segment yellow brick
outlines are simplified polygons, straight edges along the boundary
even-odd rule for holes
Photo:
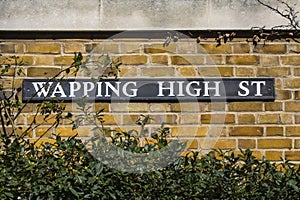
[[[233,76],[233,67],[217,67],[213,66],[215,67],[199,67],[198,69],[198,73],[200,76],[209,77],[220,77],[218,76],[225,77],[229,77]]]
[[[236,126],[234,127],[230,127],[229,130],[229,135],[232,136],[262,136],[263,134],[263,129],[262,127],[258,127],[254,126],[253,127],[249,126]]]
[[[251,49],[249,44],[248,43],[246,44],[241,43],[239,44],[234,44],[232,45],[233,51],[233,53],[250,53],[250,49]]]
[[[15,47],[16,50],[15,53],[21,54],[25,53],[25,48],[24,44],[16,44]]]
[[[290,56],[281,56],[282,64],[285,65],[290,65],[299,66],[300,64],[300,56],[296,55],[298,56],[294,55],[296,56],[292,55],[288,55]]]
[[[296,139],[295,142],[294,146],[295,146],[296,149],[300,149],[300,139]]]
[[[57,75],[61,70],[60,68],[48,67],[29,67],[27,70],[27,76],[30,77],[53,77]]]
[[[211,55],[207,55],[206,58],[206,64],[209,65],[221,65],[225,64],[225,60],[222,58],[224,58],[223,55],[215,55],[209,54]]]
[[[44,115],[36,115],[38,116],[33,115],[29,115],[27,119],[28,124],[54,124],[56,121],[55,115],[51,115],[48,117],[46,119]]]
[[[247,149],[254,149],[256,146],[256,141],[253,139],[238,139],[238,148]]]
[[[53,65],[54,57],[52,56],[42,55],[38,55],[40,56],[36,56],[36,63],[34,64],[39,65]]]
[[[188,113],[190,114],[182,114],[180,118],[181,120],[181,124],[198,124],[199,122],[199,116],[198,114],[194,114]]]
[[[55,57],[54,60],[55,65],[67,65],[69,66],[75,61],[73,60],[74,56],[58,56],[60,57]]]
[[[2,88],[0,89],[12,89],[21,88],[22,86],[22,84],[23,80],[21,79],[15,79],[14,81],[10,78],[3,78],[3,76],[1,80],[0,78],[0,84]]]
[[[142,69],[141,67],[141,72],[142,76],[151,77],[171,77],[175,76],[175,68],[173,67],[143,67]]]
[[[0,53],[15,53],[15,45],[13,44],[0,44]]]
[[[208,106],[207,111],[225,111],[226,109],[226,103],[224,102],[211,102],[213,103],[208,103]],[[203,109],[201,110],[206,110],[205,106],[207,105],[203,104],[202,105]]]
[[[0,64],[5,65],[5,64],[9,64],[13,65],[18,64],[21,62],[25,65],[33,65],[34,63],[34,56],[19,56],[15,57],[9,56],[0,56]]]
[[[265,149],[279,149],[288,148],[292,148],[292,140],[290,139],[285,139],[281,138],[283,139],[258,139],[258,148]]]
[[[152,118],[151,122],[154,123],[162,124],[162,123],[170,125],[178,124],[177,122],[178,118],[177,115],[170,114],[168,115],[150,115],[151,120]]]
[[[95,110],[96,111],[104,110],[102,111],[104,112],[108,112],[109,110],[109,103],[93,103]]]
[[[225,114],[227,115],[221,114],[202,114],[201,117],[201,123],[206,124],[231,124],[235,123],[235,115],[233,114]]]
[[[171,56],[171,64],[174,65],[199,65],[204,64],[205,58],[204,60],[204,56],[194,55],[196,56],[192,55],[183,55],[179,56]]]
[[[280,116],[280,122],[283,124],[293,124],[294,118],[294,114],[281,113]]]
[[[121,43],[120,46],[120,53],[141,53],[141,51],[143,47],[143,45],[139,43],[138,43],[124,42],[126,43]]]
[[[275,66],[279,65],[279,56],[262,56],[262,65],[263,67],[270,66]]]
[[[241,65],[255,65],[260,63],[260,60],[258,56],[252,55],[231,55],[226,57],[226,63],[229,64],[236,65],[234,64]]]
[[[158,64],[168,65],[168,56],[166,55],[152,55],[151,58],[151,63]]]
[[[292,95],[291,91],[287,90],[277,90],[275,91],[276,97],[276,99],[279,100],[286,100],[291,99]]]
[[[43,148],[42,145],[48,143],[53,144],[57,141],[53,139],[48,139],[42,138],[40,139],[30,139],[30,143],[34,143],[36,148]]]
[[[2,72],[1,70],[4,69],[4,66],[0,66],[0,75],[3,76],[18,76],[19,71],[20,72],[19,70],[21,70],[21,72],[20,76],[24,76],[25,71],[24,67],[15,67],[11,66],[8,70],[3,73]]]
[[[257,76],[260,77],[278,77],[289,76],[290,74],[290,69],[286,67],[276,67],[268,68],[262,67],[261,69],[261,67],[257,69]]]
[[[294,70],[294,76],[300,76],[300,68],[299,67],[295,67]]]
[[[288,88],[299,88],[300,86],[300,78],[288,78],[284,80],[285,87]]]
[[[119,53],[119,44],[117,43],[96,43],[98,44],[92,43],[94,44],[86,44],[85,46],[86,52],[90,53],[99,54],[106,54]]]
[[[285,44],[259,44],[257,48],[258,52],[258,53],[275,54],[285,54],[287,52],[287,48]]]
[[[283,107],[281,102],[266,102],[265,105],[265,111],[282,111],[282,109]]]
[[[180,76],[187,77],[195,77],[196,75],[196,68],[191,66],[192,67],[188,67],[184,66],[186,67],[178,67],[177,69],[179,73]]]
[[[196,140],[184,140],[182,141],[187,143],[186,148],[189,149],[198,149],[198,141]]]
[[[201,139],[200,142],[200,148],[203,149],[235,149],[236,147],[236,140],[234,139],[223,139],[217,138],[219,139]]]
[[[58,135],[62,137],[70,137],[74,136],[83,137],[87,137],[91,136],[90,132],[93,127],[78,127],[77,129],[73,130],[72,131],[72,127],[57,127],[55,131],[56,135]]]
[[[238,124],[254,124],[255,122],[255,115],[253,114],[241,114],[239,115],[238,116]]]
[[[266,159],[272,161],[281,161],[281,158],[283,158],[283,152],[279,151],[266,151]]]
[[[178,44],[177,42],[177,52],[180,53],[188,53],[186,54],[196,53],[196,45],[198,45],[194,42],[190,43],[183,43],[179,42]]]
[[[266,135],[269,136],[283,136],[283,127],[267,127],[266,130]]]
[[[125,65],[141,65],[146,64],[148,59],[146,55],[123,55],[125,56],[121,56],[121,63]]]
[[[241,77],[255,77],[255,71],[254,67],[237,67],[236,70],[236,76]]]
[[[120,68],[119,76],[122,77],[135,77],[139,76],[137,74],[137,67],[135,66],[131,66],[121,65]]]
[[[298,126],[290,126],[286,127],[286,136],[291,137],[296,136],[300,136],[300,127]]]
[[[245,112],[250,111],[262,111],[263,104],[260,102],[231,102],[233,103],[229,103],[228,107],[229,111],[247,111]]]
[[[65,53],[69,53],[82,52],[82,53],[85,52],[85,48],[84,44],[80,43],[66,43],[64,46],[64,51]]]
[[[279,123],[279,119],[280,119],[278,114],[260,114],[262,115],[258,115],[258,123],[261,124],[275,124]]]
[[[215,54],[227,54],[232,53],[231,46],[231,44],[224,44],[220,46],[216,47],[216,46],[215,42],[214,44],[201,44],[197,46],[198,48],[198,53],[202,53]]]
[[[171,130],[172,137],[204,137],[206,136],[208,132],[208,128],[206,127],[188,126],[175,126],[177,127],[172,127]]]
[[[114,104],[110,104],[110,111],[113,112],[141,112],[143,113],[148,112],[148,104],[146,103],[129,103],[131,104],[125,103],[112,103]]]
[[[137,120],[139,119],[140,115],[124,115],[123,118],[123,123],[121,124],[128,125],[136,125]]]
[[[300,161],[300,151],[286,151],[285,154],[285,159],[291,161]]]
[[[149,110],[152,112],[168,112],[170,111],[169,104],[167,103],[151,103],[149,106]]]
[[[175,53],[176,51],[176,44],[172,43],[167,46],[165,47],[164,48],[163,44],[149,44],[148,46],[148,44],[144,46],[144,52],[147,53],[151,53],[149,54],[156,53]]]
[[[171,111],[174,112],[189,112],[193,113],[204,112],[206,108],[206,103],[190,102],[192,103],[172,103],[171,106]]]
[[[61,45],[56,43],[35,43],[31,44],[27,44],[26,47],[26,52],[31,53],[48,53],[57,54],[61,52]]]
[[[292,112],[299,112],[300,110],[300,102],[286,102],[285,105],[285,111]]]
[[[114,115],[108,114],[104,114],[104,116],[102,117],[104,121],[104,123],[102,124],[107,125],[117,125],[121,124],[121,119],[120,115]]]
[[[36,137],[47,137],[51,136],[53,132],[51,131],[53,131],[52,128],[48,127],[39,127],[35,129],[35,133]]]

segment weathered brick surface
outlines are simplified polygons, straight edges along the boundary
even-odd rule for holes
[[[300,45],[292,42],[276,41],[258,44],[257,52],[253,52],[253,45],[244,41],[232,41],[217,47],[214,39],[209,39],[198,44],[192,40],[180,40],[176,43],[172,42],[167,46],[163,47],[164,40],[137,40],[133,39],[125,40],[75,40],[49,40],[37,41],[33,40],[1,41],[0,48],[0,63],[15,65],[15,60],[11,56],[19,56],[18,61],[23,61],[25,66],[21,66],[25,74],[15,79],[15,87],[22,87],[22,79],[27,78],[48,78],[57,74],[72,63],[74,52],[82,52],[85,60],[86,56],[107,54],[115,58],[120,58],[121,63],[119,77],[124,78],[163,77],[168,79],[175,77],[182,78],[225,77],[233,78],[256,77],[266,77],[275,78],[275,101],[269,102],[167,102],[144,103],[134,102],[91,103],[93,110],[98,111],[103,109],[104,126],[110,129],[115,129],[126,131],[140,128],[134,123],[142,114],[151,118],[145,129],[154,131],[163,124],[170,129],[170,137],[187,141],[190,149],[207,151],[212,148],[231,149],[238,153],[238,148],[254,150],[254,155],[261,159],[263,155],[269,160],[279,162],[281,157],[294,161],[300,161],[299,151],[300,147],[300,84],[300,56],[294,51],[300,51]],[[39,145],[43,142],[54,142],[48,138],[56,134],[66,137],[77,135],[81,137],[89,137],[93,134],[90,127],[81,126],[78,130],[72,130],[69,120],[65,120],[56,128],[50,128],[55,119],[44,120],[44,116],[38,115],[35,122],[41,126],[29,131],[27,136],[34,141],[39,137],[44,137],[35,145]],[[21,116],[16,120],[16,124],[22,128],[18,132],[20,133],[33,122],[33,117],[36,110],[36,104],[30,104],[25,107]],[[3,76],[0,82],[5,90],[13,86],[11,77],[15,71],[13,67]],[[66,112],[72,112],[75,116],[80,114],[80,110],[71,103],[66,103]]]

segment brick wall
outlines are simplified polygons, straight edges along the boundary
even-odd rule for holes
[[[20,86],[24,77],[36,78],[41,77],[51,77],[73,61],[73,52],[81,52],[86,56],[90,54],[108,54],[113,57],[120,57],[122,63],[120,70],[119,77],[132,77],[136,78],[151,77],[275,77],[276,83],[276,100],[272,102],[236,102],[226,103],[220,102],[164,103],[95,103],[95,109],[104,108],[105,126],[112,128],[119,128],[126,130],[137,127],[133,124],[140,114],[149,115],[153,120],[146,126],[151,130],[157,129],[163,123],[171,129],[172,137],[179,137],[183,140],[188,141],[189,148],[204,151],[213,148],[230,149],[249,148],[253,150],[258,157],[266,156],[266,158],[277,162],[282,158],[294,161],[300,161],[300,58],[300,44],[282,41],[268,42],[264,47],[261,43],[255,51],[251,43],[246,42],[246,39],[240,38],[218,47],[213,39],[202,41],[200,45],[193,40],[180,40],[176,43],[171,43],[168,47],[163,47],[164,40],[137,39],[112,40],[108,39],[101,40],[81,39],[57,40],[0,40],[0,47],[1,59],[14,55],[19,56],[25,64],[23,67],[25,74],[17,78],[16,84]],[[43,140],[48,140],[56,132],[65,137],[79,133],[79,137],[88,137],[90,132],[83,127],[76,131],[72,131],[70,126],[65,122],[57,128],[49,130]],[[18,125],[25,128],[32,119],[32,114],[36,109],[34,104],[29,104],[18,121]],[[46,130],[51,122],[44,122],[42,117],[37,120],[44,124],[32,132],[29,136],[33,140],[39,137],[42,132]],[[9,87],[11,83],[10,79],[2,79],[4,87]],[[67,104],[66,110],[74,112],[72,104]]]

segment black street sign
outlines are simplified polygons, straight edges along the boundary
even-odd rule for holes
[[[147,102],[201,101],[209,102],[210,101],[272,101],[275,99],[274,78],[190,78],[186,79],[180,78],[145,78],[127,79],[104,79],[100,80],[84,79],[49,80],[45,79],[24,79],[22,88],[23,96],[22,98],[24,102],[38,102],[46,100],[53,100],[69,102],[84,98],[89,101],[102,102],[124,101]]]

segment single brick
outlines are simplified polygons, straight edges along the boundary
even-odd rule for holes
[[[52,136],[53,132],[53,128],[49,127],[37,127],[35,130],[35,136],[38,137],[47,137]]]
[[[171,77],[175,76],[175,68],[173,67],[143,67],[142,69],[141,67],[141,72],[142,76],[153,77]]]
[[[27,70],[27,76],[30,77],[53,77],[58,74],[61,70],[60,68],[48,67],[29,67]]]
[[[266,151],[265,155],[267,160],[274,161],[281,161],[281,158],[283,158],[283,152],[281,151]]]
[[[263,149],[277,149],[292,148],[292,139],[272,139],[268,138],[270,139],[258,139],[258,148]]]
[[[266,136],[283,136],[284,129],[282,128],[284,127],[267,127],[266,130]]]
[[[239,114],[238,117],[238,124],[254,124],[255,122],[255,115],[253,114]]]
[[[211,102],[213,103],[208,103],[208,106],[207,111],[226,111],[226,103],[224,102]]]
[[[294,118],[295,116],[295,122],[296,124],[300,124],[300,115],[299,114],[295,114]]]
[[[195,113],[204,112],[206,109],[206,103],[191,102],[187,103],[181,102],[183,103],[172,103],[171,106],[171,112],[182,112],[182,113],[186,112],[191,113]]]
[[[192,66],[188,67],[190,66],[185,66],[183,67],[178,67],[177,70],[180,76],[187,77],[195,77],[196,75],[196,68]]]
[[[288,100],[292,98],[292,94],[290,90],[276,90],[275,92],[275,96],[277,97],[274,97],[278,100]]]
[[[300,68],[299,67],[295,67],[294,70],[294,76],[300,76]]]
[[[284,67],[274,67],[270,68],[260,67],[258,68],[257,69],[257,76],[260,77],[280,77],[289,76],[290,74],[290,68]]]
[[[0,56],[0,64],[5,65],[9,64],[11,65],[20,64],[18,63],[23,63],[25,65],[33,65],[34,63],[34,56],[18,56],[16,57],[12,56]]]
[[[215,67],[199,67],[198,69],[198,73],[200,76],[207,77],[232,77],[233,75],[233,67],[217,67],[213,66]]]
[[[230,127],[229,130],[229,135],[232,136],[262,136],[263,134],[263,127],[249,126],[237,126],[235,127]]]
[[[168,65],[168,56],[166,55],[152,55],[151,58],[151,63],[158,64]]]
[[[106,54],[119,53],[119,44],[117,43],[102,43],[104,42],[100,43],[94,44],[96,43],[90,44],[86,44],[85,47],[86,52],[96,54]]]
[[[220,46],[217,47],[215,43],[213,44],[201,44],[197,46],[197,49],[198,53],[215,54],[227,54],[232,53],[231,46],[231,44],[227,43],[229,44],[224,44]]]
[[[288,55],[290,56],[281,56],[281,60],[283,65],[292,65],[296,66],[300,65],[300,56],[296,55],[298,56],[294,55],[296,56],[292,55]]]
[[[56,122],[56,118],[55,115],[50,115],[47,117],[46,117],[43,115],[29,115],[27,119],[27,123],[30,124],[36,124],[40,125],[38,124],[50,125],[55,123]]]
[[[294,145],[296,149],[300,149],[300,139],[295,139],[295,144]]]
[[[114,104],[110,104],[110,112],[141,112],[143,113],[148,112],[148,104],[146,103],[129,103],[131,104],[125,103],[112,103]]]
[[[55,139],[51,139],[41,138],[39,139],[32,139],[28,140],[30,141],[30,143],[34,144],[34,146],[38,148],[42,147],[42,145],[48,143],[53,144],[57,141]]]
[[[55,65],[68,65],[68,66],[72,64],[74,60],[72,59],[75,57],[71,56],[58,56],[60,57],[55,57],[54,60]]]
[[[101,118],[104,120],[103,124],[106,125],[117,125],[121,124],[121,117],[120,115],[116,115],[106,114]]]
[[[266,102],[265,105],[265,111],[282,111],[283,107],[282,103],[280,102]]]
[[[82,43],[68,43],[64,44],[64,51],[65,53],[69,53],[82,52],[82,53],[85,52],[85,45]]]
[[[125,56],[121,56],[121,63],[125,65],[142,65],[147,63],[148,59],[146,55],[123,55]]]
[[[135,77],[139,76],[137,74],[137,67],[135,66],[130,66],[122,65],[118,68],[120,69],[119,76],[122,77]]]
[[[231,124],[235,123],[235,115],[233,114],[225,114],[227,115],[221,114],[202,114],[201,117],[201,123],[206,124]]]
[[[292,161],[300,161],[300,151],[286,151],[285,154],[285,160]]]
[[[259,56],[251,55],[230,55],[226,57],[226,62],[227,64],[238,65],[256,65],[260,63],[260,61]]]
[[[174,114],[169,114],[165,115],[150,115],[151,121],[152,122],[158,124],[164,124],[173,125],[178,124],[178,116]]]
[[[38,65],[53,65],[54,58],[53,56],[43,55],[38,55],[40,56],[36,56],[36,60],[35,64]]]
[[[203,149],[235,149],[236,147],[236,140],[234,139],[219,139],[221,138],[216,139],[212,139],[208,138],[210,139],[201,139],[200,142],[200,148]]]
[[[285,44],[259,44],[257,48],[258,52],[258,53],[275,54],[285,54],[287,52],[287,48]]]
[[[286,135],[287,137],[300,136],[300,126],[290,126],[286,127]]]
[[[188,114],[182,114],[180,118],[181,124],[198,124],[199,122],[199,116],[198,114],[194,114],[190,113]]]
[[[279,121],[280,118],[278,114],[262,114],[258,115],[258,123],[261,124],[275,124],[279,123],[280,119]]]
[[[194,42],[190,43],[183,42],[179,42],[178,44],[177,42],[177,51],[178,53],[187,54],[191,54],[196,53],[196,45],[198,45]]]
[[[171,130],[172,137],[204,137],[206,136],[208,132],[208,128],[207,127],[189,126],[174,126],[176,127],[172,127]]]
[[[228,107],[229,111],[243,111],[247,112],[252,111],[262,111],[263,107],[263,103],[259,102],[232,102],[230,103],[229,103]]]
[[[300,86],[300,78],[286,78],[288,79],[284,79],[284,84],[286,88],[299,88]]]
[[[280,116],[280,122],[283,124],[293,124],[294,120],[294,114],[281,113]]]
[[[256,75],[254,67],[237,67],[236,70],[236,76],[241,77],[255,77],[255,73]]]
[[[169,104],[167,103],[151,103],[149,106],[149,110],[152,112],[168,112],[170,111]]]
[[[298,100],[300,99],[300,91],[295,91],[295,99]]]
[[[91,136],[91,132],[90,134],[92,128],[90,127],[78,127],[77,129],[73,130],[72,131],[72,127],[58,127],[57,129],[56,127],[55,134],[60,136],[63,137],[70,137],[74,136],[83,137],[87,137]]]
[[[262,56],[262,66],[278,66],[280,64],[279,61],[279,56]]]
[[[204,64],[205,61],[204,56],[194,55],[183,55],[181,56],[171,56],[171,64],[174,65],[200,65]]]
[[[285,111],[292,112],[299,112],[300,110],[300,102],[286,102],[285,105]]]
[[[233,52],[234,53],[250,53],[250,51],[251,49],[249,44],[248,43],[244,44],[246,43],[240,43],[238,44],[232,44]]]
[[[172,43],[167,46],[163,46],[163,44],[148,44],[144,45],[144,52],[147,53],[153,54],[154,53],[175,53],[176,51],[176,44],[174,43]]]
[[[238,139],[238,148],[247,149],[252,149],[256,148],[256,140],[252,139]]]
[[[139,43],[123,42],[125,43],[121,43],[120,46],[120,53],[128,54],[129,53],[142,53],[143,45]]]
[[[221,65],[225,64],[225,60],[223,56],[224,55],[217,55],[209,54],[211,55],[207,55],[206,58],[206,64],[209,65]]]
[[[34,43],[30,44],[27,44],[26,47],[26,52],[29,53],[46,53],[57,54],[61,52],[61,44],[53,43]]]
[[[15,53],[15,45],[13,44],[0,44],[0,53]]]
[[[21,54],[25,53],[25,45],[21,43],[17,43],[15,46],[15,53]]]

